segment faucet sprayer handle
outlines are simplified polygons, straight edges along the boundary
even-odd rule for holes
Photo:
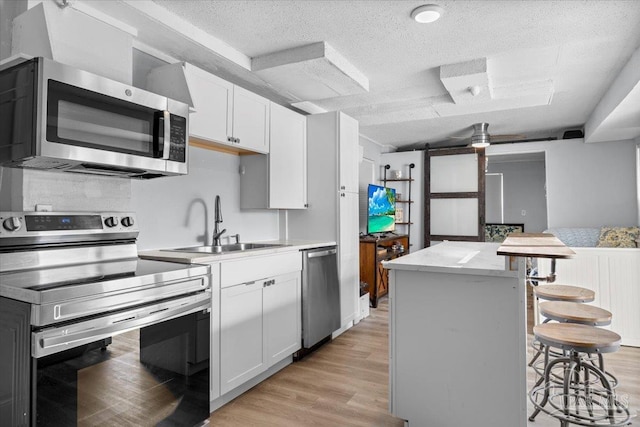
[[[223,221],[222,217],[221,204],[220,196],[216,194],[215,203],[215,222],[221,223]]]

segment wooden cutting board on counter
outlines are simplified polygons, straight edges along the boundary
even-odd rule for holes
[[[569,258],[575,255],[575,252],[568,247],[553,234],[537,233],[510,233],[498,249],[497,254],[500,255],[522,257],[551,258]]]

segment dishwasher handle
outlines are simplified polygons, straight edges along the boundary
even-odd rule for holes
[[[337,250],[335,249],[327,249],[329,250],[319,251],[310,252],[312,251],[308,251],[306,255],[308,259],[313,258],[326,256],[336,254]]]

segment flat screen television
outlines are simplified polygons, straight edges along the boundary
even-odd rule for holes
[[[387,188],[369,183],[368,190],[368,205],[367,228],[367,234],[387,232],[395,231],[396,190],[392,188]]]

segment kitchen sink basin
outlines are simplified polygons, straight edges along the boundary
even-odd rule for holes
[[[208,253],[213,254],[219,254],[242,251],[280,247],[287,246],[282,244],[258,243],[238,243],[232,244],[210,246],[199,246],[182,248],[172,249],[173,251],[186,252]]]

